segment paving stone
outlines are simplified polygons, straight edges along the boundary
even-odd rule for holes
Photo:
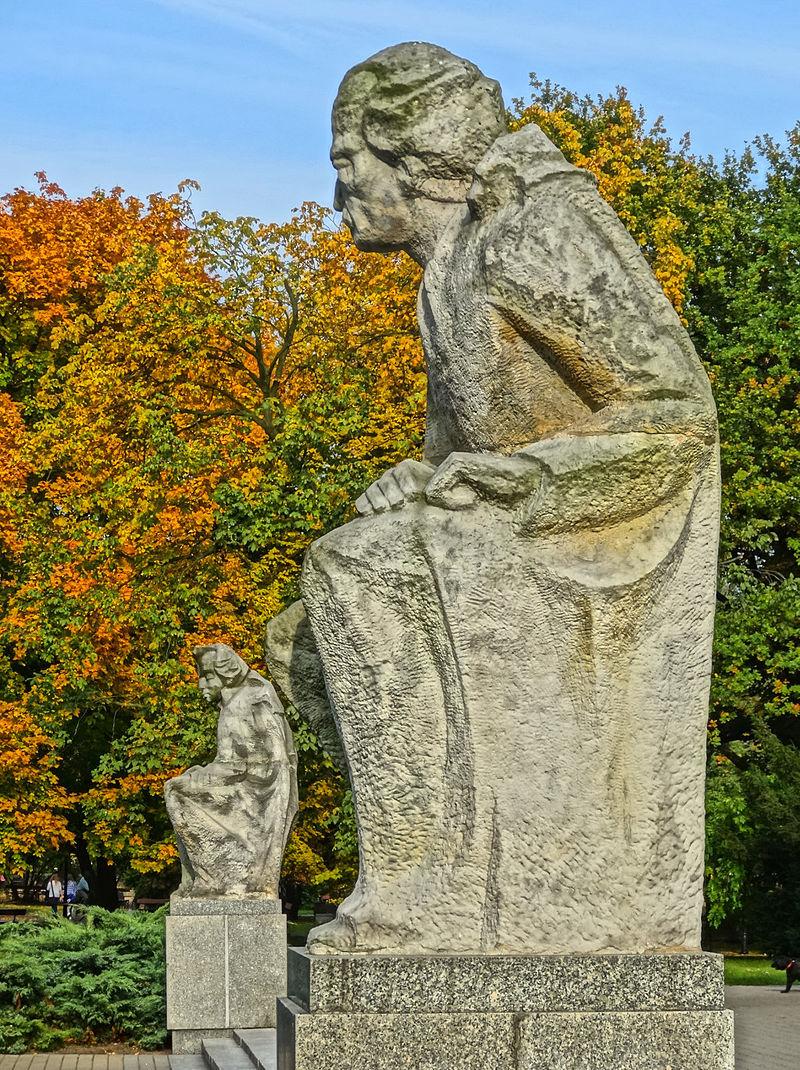
[[[207,1065],[201,1054],[188,1054],[186,1055],[171,1055],[168,1057],[171,1070],[207,1070]]]
[[[780,985],[771,986],[734,986],[726,989],[726,1005],[734,1011],[735,1033],[736,1070],[796,1070],[800,1049],[800,991],[793,990],[787,994],[782,994]]]

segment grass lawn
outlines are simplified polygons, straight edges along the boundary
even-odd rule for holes
[[[301,915],[297,921],[289,921],[287,925],[288,931],[288,945],[299,947],[305,946],[307,936],[309,931],[315,924],[313,915],[309,917],[305,917]]]
[[[725,985],[785,985],[786,972],[771,969],[771,958],[760,956],[740,956],[726,955],[724,961]]]

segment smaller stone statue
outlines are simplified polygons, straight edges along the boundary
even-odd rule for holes
[[[206,700],[219,705],[217,755],[207,766],[193,766],[164,785],[167,812],[175,829],[182,868],[182,882],[175,896],[182,898],[277,898],[283,852],[298,810],[297,757],[290,729],[273,686],[245,663],[233,649],[223,643],[194,648],[201,692]]]

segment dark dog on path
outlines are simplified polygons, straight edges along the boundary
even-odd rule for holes
[[[777,955],[772,963],[772,968],[776,970],[786,970],[786,988],[781,991],[788,994],[795,980],[800,980],[800,958],[795,959],[785,955]]]

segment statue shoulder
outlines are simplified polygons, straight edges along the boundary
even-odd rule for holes
[[[486,222],[503,210],[516,206],[522,208],[529,203],[538,188],[556,181],[581,187],[596,188],[596,180],[592,174],[571,164],[557,147],[536,124],[530,123],[513,133],[501,136],[490,147],[476,168],[472,184],[466,197],[473,219]]]
[[[283,715],[284,711],[273,685],[259,673],[252,669],[241,686],[241,696],[252,706],[258,705],[268,712]]]

